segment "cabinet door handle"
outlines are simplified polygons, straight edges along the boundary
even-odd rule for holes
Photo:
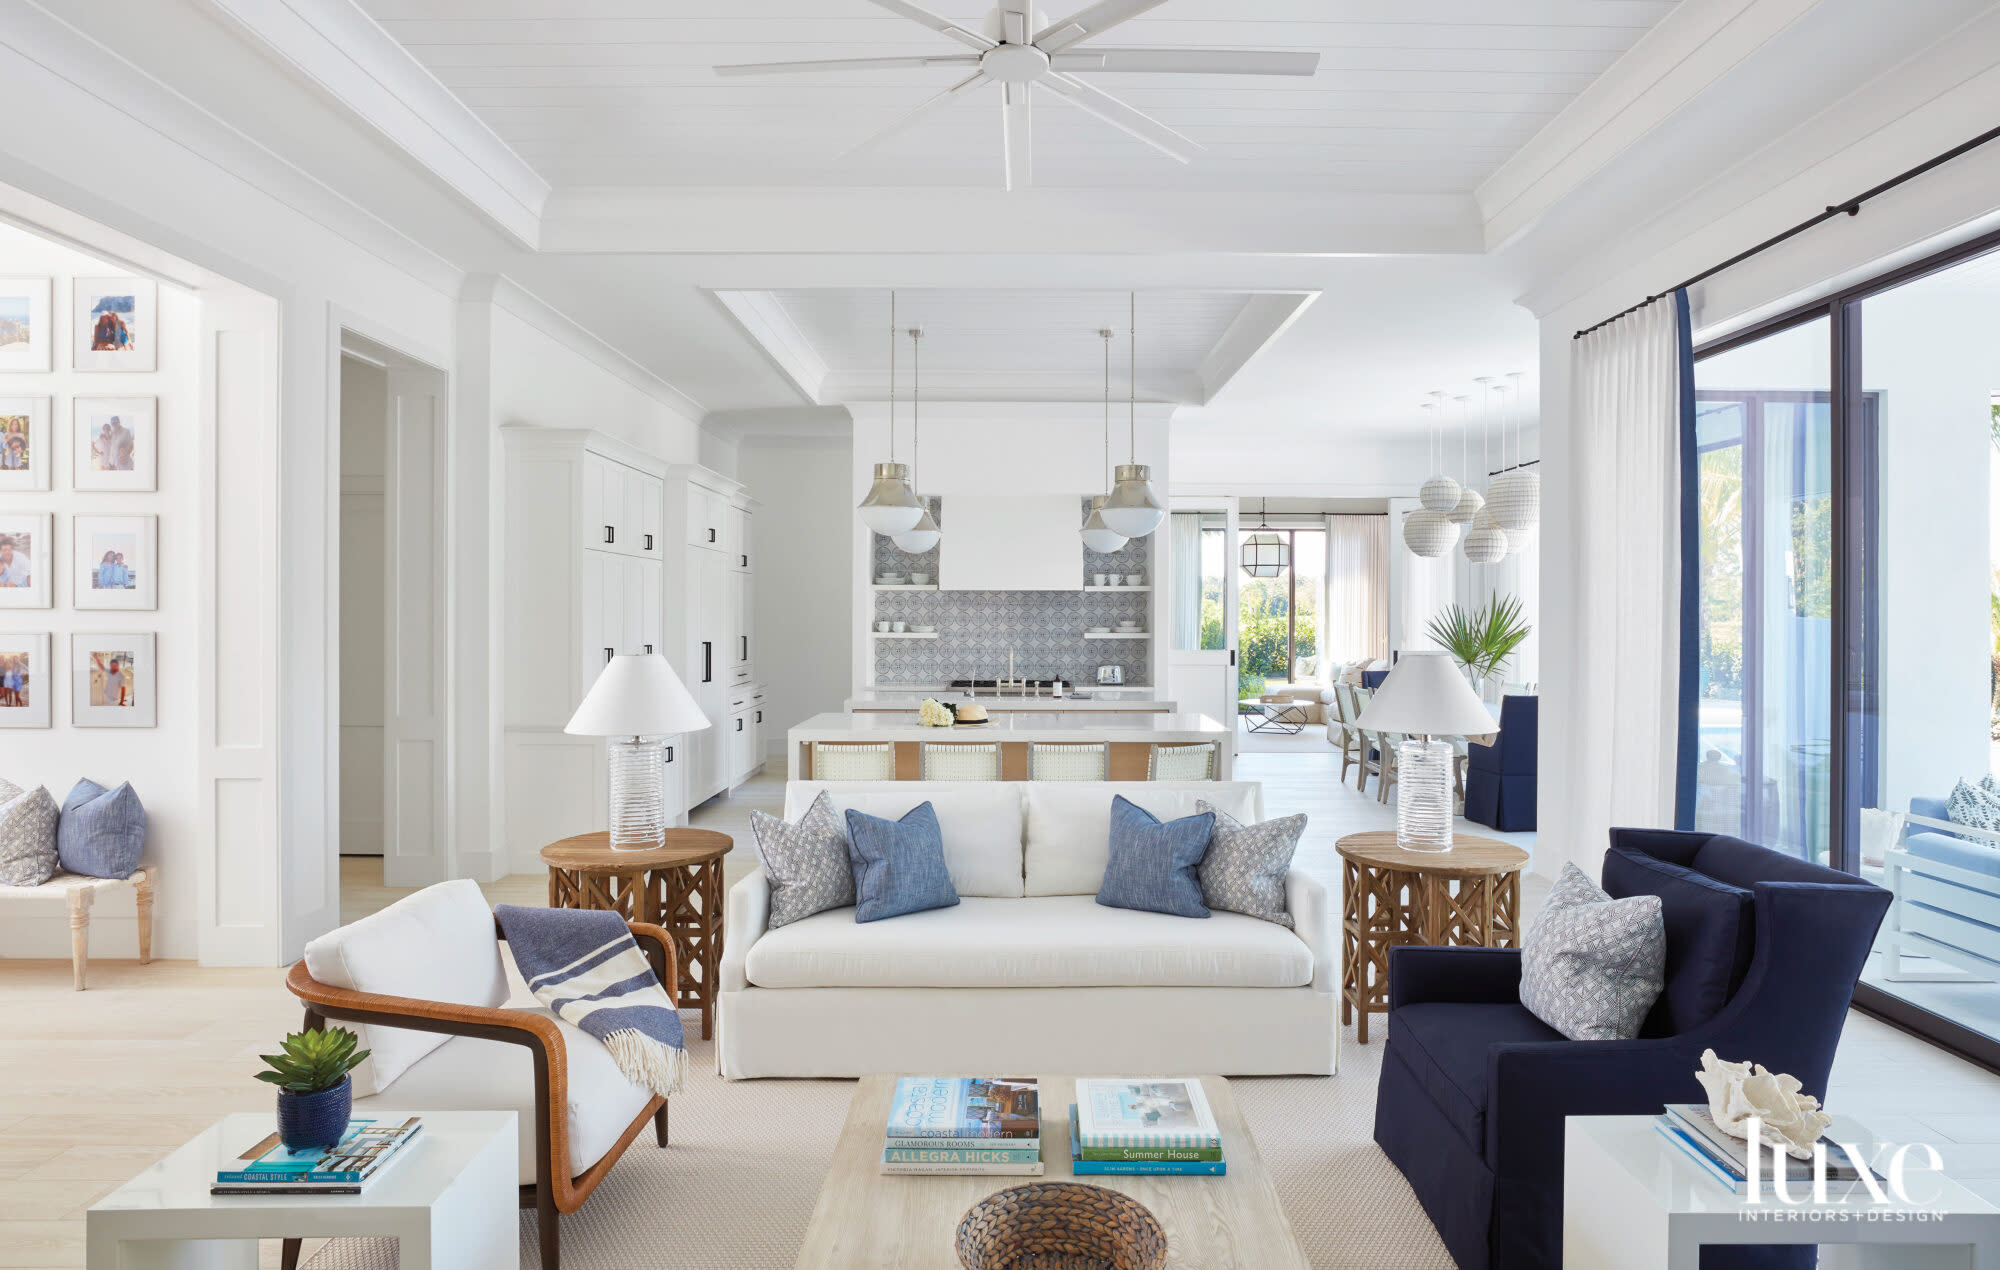
[[[736,721],[736,731],[740,733],[743,731],[744,724],[744,720],[739,717]]]
[[[603,541],[607,544],[615,543],[615,527],[611,525],[605,525]]]
[[[748,558],[747,554],[740,555],[740,567],[747,568],[748,564]]]
[[[707,539],[709,543],[717,543],[717,530],[711,527],[707,529]]]
[[[604,648],[605,662],[607,663],[614,658],[614,649],[608,646]]]
[[[649,551],[654,549],[654,535],[649,533],[643,535],[644,549]]]
[[[761,724],[763,721],[763,712],[760,710],[755,713],[755,722]]]
[[[748,635],[740,637],[741,643],[741,660],[745,661],[749,661],[748,642]]]
[[[675,761],[675,754],[674,747],[670,745],[665,747],[663,762],[669,764]]]
[[[643,645],[644,653],[651,655],[654,651],[654,645],[649,643]]]
[[[702,641],[703,663],[702,682],[711,682],[713,678],[712,667],[712,658],[713,644],[709,641]]]

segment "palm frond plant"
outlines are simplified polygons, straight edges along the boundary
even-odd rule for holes
[[[1478,681],[1496,673],[1504,662],[1516,651],[1533,628],[1522,617],[1522,605],[1517,597],[1495,595],[1474,612],[1469,613],[1460,605],[1452,604],[1432,619],[1429,629],[1432,638],[1462,665]]]

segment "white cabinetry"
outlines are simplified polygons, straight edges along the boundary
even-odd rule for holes
[[[677,581],[670,573],[664,649],[712,726],[686,738],[687,802],[691,806],[743,783],[762,763],[744,764],[741,737],[755,727],[754,721],[738,732],[737,710],[748,707],[748,689],[755,677],[750,617],[754,592],[749,536],[754,507],[739,485],[701,467],[676,467],[667,484],[668,520],[687,526],[684,572]]]
[[[501,685],[504,700],[506,844],[513,868],[536,869],[539,848],[556,839],[607,825],[608,781],[604,740],[566,735],[562,730],[612,654],[666,652],[665,597],[680,564],[678,539],[664,533],[668,465],[591,431],[503,428],[506,468],[504,560],[505,590]],[[662,773],[669,813],[678,822],[687,804],[683,778],[687,748],[682,738],[673,738]]]

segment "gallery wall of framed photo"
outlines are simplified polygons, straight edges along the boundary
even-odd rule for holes
[[[33,755],[32,763],[0,761],[10,780],[34,779],[61,791],[78,776],[140,781],[139,772],[156,777],[193,738],[199,481],[199,296],[7,225],[0,225],[0,756]]]

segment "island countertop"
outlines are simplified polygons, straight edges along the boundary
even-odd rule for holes
[[[928,698],[955,705],[975,700],[992,714],[1012,713],[1173,713],[1176,703],[1149,697],[1146,689],[1124,697],[1109,695],[1110,690],[1096,690],[1086,697],[1018,696],[996,696],[984,694],[974,698],[959,690],[878,689],[856,694],[845,702],[845,710],[855,713],[915,713],[923,700]]]
[[[1131,763],[1144,761],[1140,752],[1155,744],[1217,743],[1217,779],[1227,779],[1234,735],[1231,729],[1209,716],[1195,713],[1079,713],[1019,712],[993,714],[990,723],[928,728],[902,713],[818,714],[788,730],[789,774],[792,779],[803,779],[808,748],[815,742],[895,743],[899,761],[904,758],[902,747],[924,743],[1001,743],[1004,754],[1018,747],[1020,762],[1004,761],[1003,767],[1025,769],[1025,750],[1030,743],[1106,741],[1112,748],[1112,779],[1145,779],[1132,773]],[[1026,779],[1024,775],[1009,775],[1007,779]]]

